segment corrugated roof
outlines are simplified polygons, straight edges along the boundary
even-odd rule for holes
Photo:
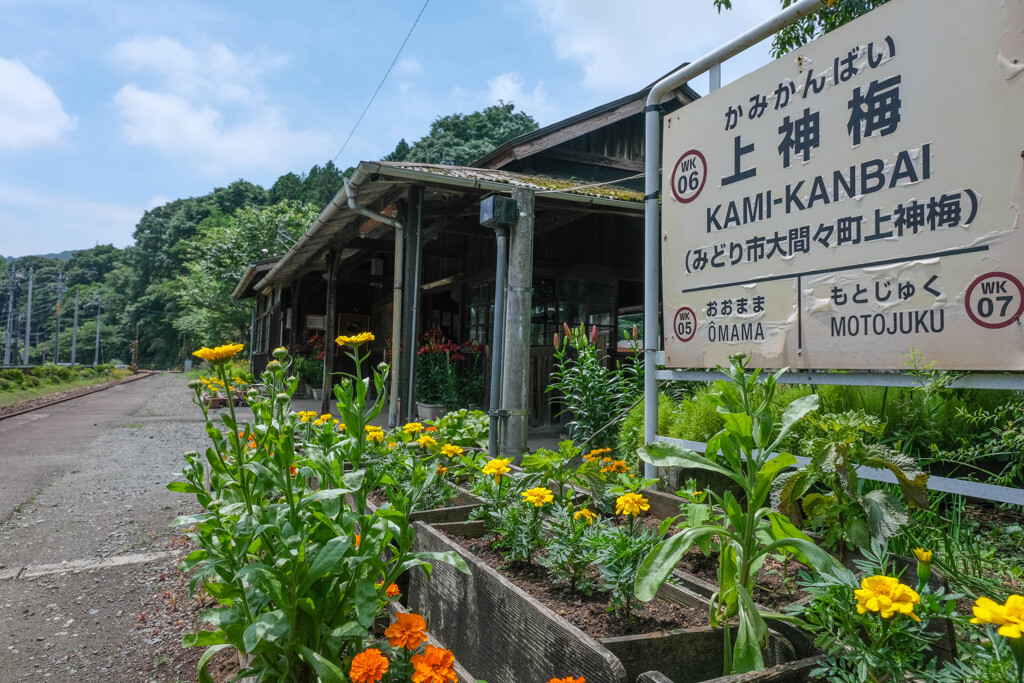
[[[349,184],[360,206],[370,208],[397,184],[418,185],[444,192],[483,195],[491,193],[508,193],[511,187],[524,187],[537,190],[545,203],[565,204],[567,208],[573,207],[639,216],[643,213],[642,192],[611,186],[580,185],[567,180],[488,169],[396,162],[362,162],[357,166]],[[281,285],[310,267],[310,263],[324,255],[329,247],[345,247],[341,241],[343,228],[358,219],[366,220],[349,208],[347,189],[343,188],[290,250],[254,287],[257,291],[273,285]]]

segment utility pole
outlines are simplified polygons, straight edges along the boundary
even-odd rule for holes
[[[74,316],[73,327],[73,331],[71,353],[71,365],[74,366],[76,362],[76,355],[77,337],[78,323],[79,301],[79,288],[76,286]]]
[[[96,329],[95,351],[94,360],[94,367],[99,366],[100,338],[100,315],[102,302],[100,297],[98,294],[95,302],[97,309],[97,315],[96,320],[97,324]]]
[[[4,358],[4,366],[11,366],[11,347],[13,331],[15,292],[17,271],[16,270],[16,261],[12,265],[11,278],[9,284],[9,295],[8,316],[5,345]]]
[[[31,342],[31,318],[34,272],[34,268],[30,267],[29,272],[29,280],[28,299],[26,311],[25,346],[23,353],[23,365],[29,365],[29,349]]]
[[[67,276],[60,270],[55,280],[56,300],[56,335],[55,344],[54,363],[59,365],[60,359],[60,335],[61,309],[62,297],[67,288]]]

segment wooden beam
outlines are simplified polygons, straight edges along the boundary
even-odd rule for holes
[[[633,160],[559,148],[544,150],[544,157],[589,165],[620,169],[637,173],[645,172],[644,162]]]

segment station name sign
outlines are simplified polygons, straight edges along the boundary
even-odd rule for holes
[[[974,370],[1024,370],[1024,240],[1020,213],[1024,194],[1024,0],[979,0],[966,9],[961,0],[892,0],[884,6],[664,118],[662,243],[666,366],[715,368],[734,353],[747,352],[760,367],[871,369],[904,369],[912,349],[936,368]]]

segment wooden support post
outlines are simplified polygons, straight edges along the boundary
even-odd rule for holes
[[[517,188],[512,191],[520,216],[512,230],[509,250],[506,307],[505,344],[503,366],[502,406],[507,422],[502,434],[502,452],[505,457],[519,458],[527,449],[529,434],[529,394],[533,257],[534,243],[535,193],[531,188]]]
[[[408,215],[405,225],[405,270],[402,321],[403,341],[399,366],[401,375],[402,403],[399,421],[403,423],[411,420],[415,410],[415,361],[419,338],[419,320],[420,278],[422,255],[422,214],[423,188],[415,186],[410,188],[408,202]]]
[[[339,264],[338,262],[339,252],[335,249],[331,249],[326,254],[327,290],[325,320],[325,349],[321,404],[320,411],[322,415],[328,413],[330,397],[333,393],[333,364],[335,352],[334,332],[336,328],[337,308],[337,286],[336,277]]]

